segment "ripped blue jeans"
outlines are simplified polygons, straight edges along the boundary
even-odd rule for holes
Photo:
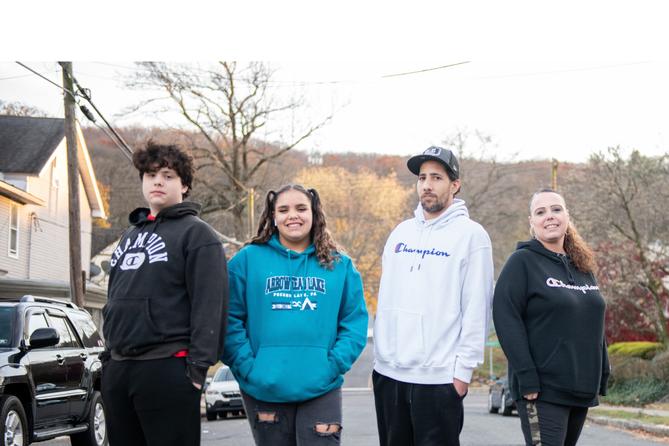
[[[317,398],[301,402],[291,403],[273,403],[260,401],[242,392],[245,409],[256,445],[261,446],[278,446],[339,445],[342,426],[342,398],[341,389],[337,388]]]

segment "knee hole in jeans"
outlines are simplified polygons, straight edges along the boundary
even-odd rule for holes
[[[279,422],[278,416],[276,412],[266,411],[259,411],[257,412],[256,413],[256,420],[260,423],[275,424]]]
[[[342,428],[341,424],[337,423],[329,423],[317,422],[314,427],[314,431],[317,435],[322,436],[330,436],[339,434]]]

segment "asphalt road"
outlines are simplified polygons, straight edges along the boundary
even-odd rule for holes
[[[517,416],[506,417],[487,413],[485,393],[472,390],[465,400],[465,423],[460,442],[464,446],[520,446],[524,444]],[[344,391],[343,444],[349,446],[378,446],[372,391],[358,391]],[[238,417],[210,421],[202,420],[202,446],[253,446],[253,442],[246,418]],[[668,445],[669,441],[661,441],[648,436],[644,437],[631,433],[588,423],[585,427],[579,443],[585,446],[633,446]],[[65,446],[70,444],[68,439],[57,439],[39,445]]]
[[[374,446],[378,444],[373,396],[369,389],[373,358],[373,346],[370,341],[361,356],[345,377],[343,407],[344,411],[342,443],[348,446]],[[520,428],[520,422],[517,416],[507,417],[487,413],[487,393],[481,389],[471,389],[470,393],[465,399],[465,421],[461,439],[462,446],[522,446],[524,442]],[[209,422],[202,418],[202,446],[254,446],[247,419],[239,416]],[[578,444],[586,446],[630,446],[669,445],[669,439],[663,440],[587,423]],[[37,444],[48,446],[70,446],[69,439],[63,438]]]

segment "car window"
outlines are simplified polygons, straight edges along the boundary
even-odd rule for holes
[[[6,307],[2,306],[4,307],[0,307],[0,348],[5,347],[11,346],[11,342],[14,325],[14,319],[15,311],[14,307]]]
[[[57,330],[60,336],[60,340],[56,347],[59,348],[70,348],[79,347],[78,343],[75,336],[73,334],[65,317],[52,315],[50,313],[49,319],[51,326]]]
[[[30,314],[28,321],[28,331],[27,329],[28,339],[32,335],[35,330],[39,328],[47,328],[48,326],[46,319],[43,313],[37,314]]]
[[[215,376],[213,381],[218,382],[230,381],[234,381],[235,379],[232,373],[229,368],[225,367],[227,368],[222,368],[218,370]]]
[[[76,330],[83,342],[85,347],[91,348],[94,347],[103,347],[104,345],[101,337],[95,325],[88,315],[84,313],[70,312],[68,314]]]

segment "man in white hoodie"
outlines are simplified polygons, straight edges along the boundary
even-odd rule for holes
[[[493,288],[493,267],[491,241],[482,226],[470,219],[463,200],[454,197],[460,191],[459,164],[451,150],[432,146],[421,154],[410,158],[407,163],[409,170],[418,176],[417,191],[420,200],[413,218],[400,223],[389,236],[383,252],[383,265],[374,330],[375,360],[373,380],[378,429],[381,446],[398,446],[459,445],[459,437],[463,424],[463,401],[474,369],[483,362]]]

